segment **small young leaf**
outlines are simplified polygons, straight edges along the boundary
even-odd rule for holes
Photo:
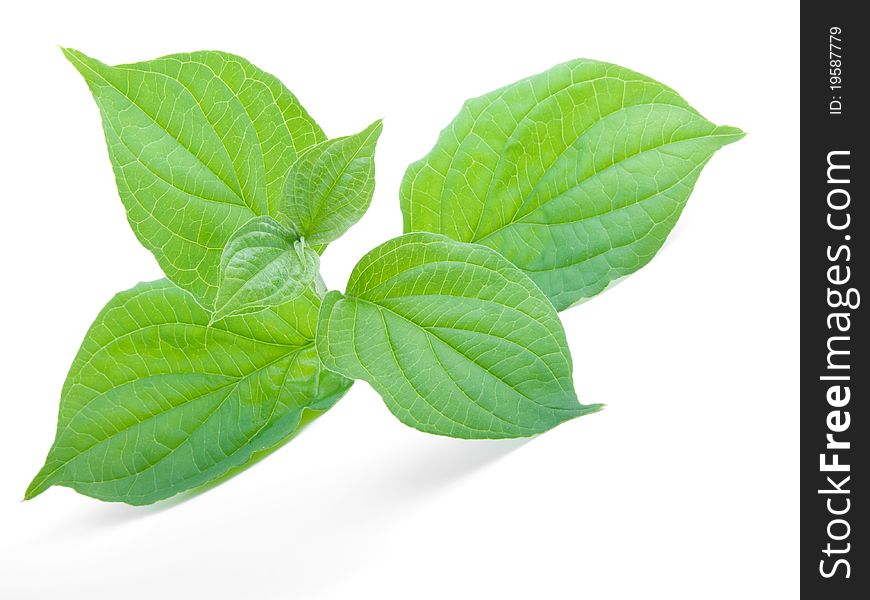
[[[305,152],[291,167],[285,182],[284,197],[280,217],[284,222],[294,225],[305,239],[313,245],[325,244],[338,238],[363,216],[371,201],[374,189],[374,157],[376,144],[382,129],[382,123],[379,119],[358,134],[322,142]]]
[[[230,317],[209,327],[209,314],[189,294],[166,280],[140,284],[112,299],[93,323],[72,366],[62,392],[56,439],[42,469],[25,492],[28,500],[54,485],[68,486],[81,493],[103,500],[145,505],[212,480],[249,461],[254,453],[281,444],[298,428],[303,411],[323,412],[332,406],[350,386],[350,381],[322,369],[312,343],[320,300],[313,290],[282,306],[250,316]]]
[[[602,291],[611,281],[634,272],[652,259],[676,222],[704,165],[716,150],[744,136],[738,128],[714,126],[686,103],[676,92],[647,77],[615,65],[589,60],[575,60],[469,101],[441,135],[431,153],[409,167],[400,189],[405,231],[427,231],[445,234],[456,240],[483,244],[496,250],[528,274],[560,310]]]
[[[462,438],[500,438],[530,436],[547,430],[564,421],[599,409],[600,405],[584,406],[578,403],[573,387],[571,358],[561,323],[552,305],[530,279],[491,248],[457,242],[441,235],[421,233],[405,235],[385,243],[365,256],[353,271],[345,295],[330,291],[323,300],[316,337],[316,348],[326,367],[348,377],[366,380],[381,394],[390,410],[403,422],[422,431]]]
[[[73,49],[64,49],[64,54],[84,77],[100,109],[110,157],[129,222],[141,243],[153,253],[169,279],[195,295],[204,306],[211,308],[217,290],[219,261],[225,242],[242,225],[256,215],[277,215],[286,170],[303,150],[327,138],[295,98],[277,79],[237,56],[212,51],[173,55],[150,61],[110,67]]]
[[[222,254],[220,281],[215,303],[214,322],[232,315],[252,313],[290,301],[311,285],[319,268],[319,257],[316,251],[271,217],[256,217],[243,226],[228,242]]]

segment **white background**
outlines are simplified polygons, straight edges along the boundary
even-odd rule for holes
[[[534,2],[324,3],[193,3],[152,1],[87,6],[79,1],[5,9],[0,25],[2,215],[0,219],[2,416],[0,422],[0,593],[2,599],[307,598],[592,598],[797,598],[798,547],[798,83],[798,5],[784,2]],[[671,240],[649,266],[591,301],[563,313],[582,402],[607,402],[607,409],[525,442],[467,442],[421,434],[398,423],[368,385],[359,382],[337,406],[284,448],[225,484],[193,498],[142,508],[104,504],[58,487],[25,504],[20,499],[52,441],[60,387],[81,339],[96,313],[115,292],[162,274],[128,228],[114,184],[96,108],[82,79],[60,54],[56,44],[76,47],[108,63],[130,62],[186,50],[219,49],[241,54],[284,81],[332,137],[356,132],[377,117],[386,117],[377,157],[377,188],[370,213],[323,256],[326,283],[341,290],[354,263],[368,249],[402,232],[397,190],[406,165],[426,153],[464,100],[578,56],[619,63],[668,83],[712,121],[742,127],[749,135],[711,159]]]

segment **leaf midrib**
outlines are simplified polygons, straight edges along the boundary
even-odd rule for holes
[[[660,152],[664,149],[677,145],[699,140],[718,137],[731,137],[736,134],[731,133],[727,134],[709,134],[690,137],[649,148],[630,154],[589,175],[561,193],[546,200],[529,212],[519,218],[512,217],[509,221],[489,232],[485,235],[472,241],[476,243],[481,243],[501,231],[518,223],[524,223],[528,217],[535,214],[545,206],[558,199],[566,193],[581,186],[588,181],[634,157],[653,152]],[[635,201],[625,206],[596,213],[577,221],[599,217],[605,214],[627,208],[639,202]]]
[[[573,409],[567,408],[550,407],[540,403],[505,382],[501,377],[494,373],[487,367],[453,346],[434,332],[428,327],[422,326],[401,314],[391,309],[376,302],[363,299],[356,296],[350,296],[351,300],[358,301],[388,312],[394,315],[398,318],[425,332],[436,339],[450,349],[491,376],[495,380],[500,382],[528,401],[542,408],[552,410],[570,411]],[[390,346],[392,352],[392,343]]]
[[[374,128],[366,137],[366,139],[359,143],[353,153],[351,159],[345,161],[340,171],[330,184],[330,186],[325,195],[319,195],[316,207],[311,216],[311,225],[313,226],[322,211],[325,200],[332,194],[341,179],[345,174],[353,161],[360,157],[360,152],[366,145],[374,133]],[[311,194],[310,183],[311,179],[309,177],[309,184],[308,189],[310,198]],[[305,235],[308,237],[312,235],[310,231],[306,231]],[[317,146],[313,146],[310,151],[315,151]],[[323,144],[328,144],[332,141],[328,140]],[[305,160],[303,155],[299,160]],[[315,241],[318,241],[315,237]]]
[[[257,267],[255,272],[245,279],[235,278],[243,283],[222,303],[221,309],[215,309],[215,320],[219,314],[221,319],[230,316],[235,313],[229,312],[223,315],[223,310],[244,290],[248,289],[249,284],[262,275],[264,271],[268,269],[273,265],[283,259],[285,255],[292,251],[285,248],[277,248],[278,252],[266,263]],[[273,291],[270,295],[263,298],[263,302],[270,299],[284,289],[291,282],[287,281],[281,289]],[[243,249],[258,248],[276,248],[273,246],[249,246]],[[272,304],[264,304],[263,309],[268,308]],[[252,308],[259,305],[253,304],[247,307]],[[305,286],[300,287],[303,291]]]
[[[445,265],[457,264],[464,267],[473,266],[503,277],[512,285],[521,285],[520,283],[506,277],[506,274],[496,269],[480,263],[473,263],[468,261],[448,259],[442,259],[418,264],[404,269],[399,274],[404,275],[411,272],[428,268],[432,266],[444,264]],[[348,285],[348,293],[354,298],[366,299],[361,295],[358,295],[351,292],[356,281],[362,278],[369,268],[374,268],[374,260],[371,264],[366,266],[366,271],[361,271],[358,275],[354,273],[354,278]],[[369,296],[379,289],[392,282],[395,276],[393,276],[361,291],[361,294]],[[522,310],[519,307],[511,306],[509,308],[527,317],[532,320],[539,322],[538,318]],[[464,296],[449,296],[455,298],[459,297],[480,300],[480,298]],[[437,296],[433,294],[414,294],[419,297],[428,296]],[[370,303],[378,304],[375,301],[371,300]],[[408,295],[404,295],[401,297],[408,297]]]
[[[650,80],[640,79],[626,79],[605,73],[615,65],[606,65],[604,75],[577,81],[573,80],[568,84],[554,91],[548,91],[547,95],[536,101],[521,117],[517,118],[510,135],[506,139],[503,148],[516,139],[516,133],[521,125],[526,121],[528,115],[545,103],[575,87],[593,85],[598,81],[614,80],[623,84],[634,83],[640,83],[645,84],[654,83]],[[504,158],[504,152],[500,152],[499,157],[492,171],[486,194],[484,196],[481,209],[481,217],[485,212],[492,195],[498,171],[502,165]],[[512,90],[520,83],[532,84],[528,79],[503,88],[500,94],[490,101],[486,108],[488,109],[508,91]],[[599,112],[599,118],[583,131],[581,135],[595,124],[610,115],[619,112],[627,107],[623,104],[620,108],[603,115]],[[640,103],[630,106],[642,106],[650,104],[670,106],[685,108],[691,112],[695,112],[691,108],[662,102],[656,103]],[[478,222],[472,235],[472,240],[476,237],[480,229],[482,219],[479,215]],[[445,178],[452,168],[455,161],[456,152],[445,174]],[[473,122],[472,130],[481,116],[487,112],[485,108]],[[444,194],[442,189],[441,196],[442,200],[441,207],[441,215],[445,213],[443,205]],[[567,145],[566,149],[571,147],[572,144]],[[443,221],[441,225],[443,232]]]
[[[573,224],[600,217],[608,213],[624,210],[652,199],[659,195],[668,191],[700,172],[706,164],[707,159],[698,165],[684,177],[668,187],[616,209],[570,221],[544,224],[538,223],[525,223],[531,225],[548,226]],[[550,267],[534,268],[524,265],[521,269],[527,273],[538,273],[556,271],[570,268],[578,264],[591,260],[615,250],[637,243],[641,239],[634,239],[625,244],[613,245],[604,250],[588,256]],[[673,215],[673,210],[665,218],[658,221],[653,221],[654,226],[661,224]]]
[[[245,380],[269,368],[295,353],[299,353],[313,346],[313,341],[306,346],[294,347],[286,353],[264,365],[248,373],[239,376],[223,375],[233,380],[205,393],[173,406],[167,410],[156,414],[152,414],[145,418],[118,430],[81,451],[42,476],[40,483],[36,488],[40,487],[60,470],[89,453],[95,448],[109,442],[116,437],[149,421],[166,415],[189,404],[228,387],[233,386],[211,411],[204,417],[199,425],[195,428],[194,432],[201,428],[223,405],[232,394],[233,390]],[[100,393],[90,399],[77,410],[77,415],[93,402],[118,388],[141,380],[168,375],[201,375],[203,372],[179,372],[155,375],[124,383],[109,390]],[[179,444],[168,453],[139,473],[131,473],[121,477],[90,482],[84,482],[90,484],[103,484],[131,477],[135,477],[163,461],[190,439],[194,433],[190,433]],[[62,432],[58,432],[58,440],[68,430],[74,418],[73,415]]]
[[[238,204],[196,194],[188,191],[164,177],[139,157],[116,130],[114,124],[110,123],[113,137],[124,147],[135,160],[140,165],[156,178],[190,198],[197,201],[221,204],[232,207],[236,210],[251,210],[246,204]],[[162,228],[175,237],[208,251],[220,250],[221,246],[214,247],[205,245],[198,241],[184,236],[178,231],[169,228],[150,210],[141,202],[136,200],[137,204]],[[114,156],[109,158],[114,162]],[[135,198],[135,192],[130,194]]]
[[[388,325],[384,316],[379,310],[379,312],[392,357],[402,376],[418,397],[422,399],[431,409],[449,421],[463,428],[473,431],[477,431],[485,433],[497,433],[495,430],[478,428],[461,422],[446,414],[436,406],[429,401],[417,388],[415,384],[407,374],[396,353]],[[510,422],[488,410],[472,400],[471,403],[479,408],[479,409],[501,421],[512,425]],[[413,416],[408,408],[401,406],[409,415]],[[426,425],[414,417],[414,420],[418,422],[422,426]],[[431,348],[431,341],[427,336],[427,340]],[[463,390],[459,388],[462,393],[468,397]],[[388,312],[393,312],[388,309],[384,309]],[[435,359],[440,361],[435,354]],[[401,318],[401,315],[396,315]]]
[[[240,194],[195,153],[177,138],[171,134],[142,107],[120,89],[85,62],[80,59],[76,54],[67,53],[101,81],[113,89],[119,94],[125,98],[138,110],[159,128],[172,138],[182,148],[187,152],[219,181],[224,184],[231,193],[238,198],[242,205],[253,211],[252,207],[248,203]],[[233,167],[233,171],[238,179],[234,164],[222,140],[205,114],[198,101],[188,90],[189,93],[224,150],[227,158]],[[166,75],[152,71],[146,71],[128,66],[114,68],[129,70],[144,73],[154,73],[176,82],[187,90],[185,86],[178,80],[170,78]],[[237,181],[238,188],[241,192],[241,183]]]

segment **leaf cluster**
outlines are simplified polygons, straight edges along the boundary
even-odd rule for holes
[[[218,51],[178,54],[135,64],[108,66],[73,49],[63,53],[83,76],[99,108],[110,159],[131,229],[160,265],[167,279],[140,284],[111,298],[87,333],[62,389],[56,437],[44,465],[25,492],[28,499],[57,484],[103,500],[145,505],[216,479],[293,437],[307,417],[324,413],[358,380],[369,382],[399,421],[425,432],[463,438],[508,438],[534,435],[602,407],[578,402],[568,344],[557,312],[594,295],[649,262],[673,228],[704,165],[719,148],[743,137],[741,130],[711,124],[667,86],[621,67],[592,60],[575,60],[466,102],[429,154],[408,168],[400,192],[405,234],[376,247],[358,262],[343,293],[327,290],[319,274],[321,253],[365,214],[375,187],[375,148],[383,127],[379,119],[356,134],[330,139],[283,83],[240,57]]]

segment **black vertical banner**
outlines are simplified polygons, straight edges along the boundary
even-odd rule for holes
[[[801,366],[801,588],[808,598],[835,598],[839,600],[870,597],[870,536],[867,531],[868,493],[867,446],[870,442],[866,404],[870,390],[867,309],[863,306],[870,263],[867,254],[870,219],[868,185],[867,138],[870,134],[866,114],[870,109],[867,86],[870,30],[861,15],[862,3],[815,2],[802,5],[801,46]]]

